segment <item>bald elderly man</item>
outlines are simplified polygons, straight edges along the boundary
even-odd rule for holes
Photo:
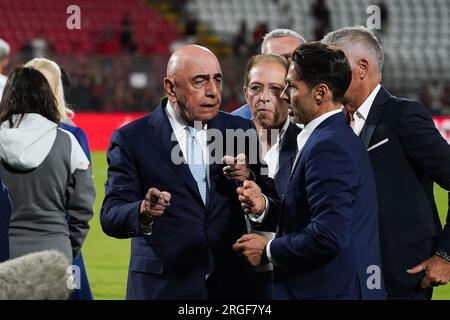
[[[119,129],[113,133],[107,155],[108,165],[108,176],[105,188],[105,197],[101,211],[101,224],[105,233],[115,238],[132,238],[127,290],[127,299],[252,299],[260,297],[260,290],[254,270],[241,256],[232,251],[232,244],[246,232],[244,214],[235,191],[238,184],[248,178],[257,179],[268,192],[267,201],[277,201],[272,180],[259,174],[268,168],[262,168],[258,159],[248,166],[237,160],[237,137],[230,140],[225,139],[225,129],[246,129],[248,139],[256,138],[256,132],[251,121],[219,111],[222,92],[222,73],[218,60],[209,49],[195,45],[180,47],[169,59],[164,87],[167,96],[154,112]],[[213,155],[206,141],[211,141],[211,135],[223,135],[222,143],[214,141],[215,150]],[[217,158],[218,154],[224,154],[234,151],[228,155],[227,165],[222,165],[222,157]],[[245,154],[250,160],[249,147],[258,143],[246,143]]]

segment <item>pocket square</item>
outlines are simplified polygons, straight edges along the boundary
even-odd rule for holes
[[[387,138],[373,145],[366,150],[369,151],[370,151],[388,142],[390,140]]]

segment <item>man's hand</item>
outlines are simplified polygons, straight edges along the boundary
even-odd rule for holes
[[[242,153],[234,157],[225,155],[222,160],[226,166],[223,168],[223,172],[226,177],[230,180],[234,180],[238,182],[242,182],[250,177],[250,169],[247,163],[246,155]]]
[[[424,289],[430,286],[437,285],[443,285],[448,283],[450,278],[450,263],[439,257],[435,255],[416,266],[406,271],[409,274],[416,274],[425,271],[425,276],[422,281],[421,286]]]
[[[143,224],[148,224],[153,218],[161,216],[164,212],[166,208],[170,205],[171,194],[165,191],[161,191],[156,188],[150,188],[140,206],[140,211],[141,217]]]
[[[262,194],[261,189],[256,183],[252,181],[246,180],[242,187],[237,188],[237,192],[239,196],[239,200],[243,209],[246,214],[251,214],[258,215],[262,214],[266,206],[265,199]]]
[[[262,236],[255,234],[246,234],[239,238],[233,246],[233,250],[239,252],[245,256],[252,266],[256,266],[267,263],[269,261],[262,261],[262,256],[266,257],[264,251],[269,239]]]

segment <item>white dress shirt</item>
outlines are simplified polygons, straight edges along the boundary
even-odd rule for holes
[[[186,130],[188,124],[175,110],[168,100],[165,110],[174,133],[176,139],[180,147],[184,157],[185,162],[187,163],[187,148],[188,134]],[[196,136],[202,148],[203,154],[203,158],[206,165],[208,165],[209,161],[207,143],[207,124],[201,125],[200,122],[195,122],[194,125],[196,133]],[[208,182],[209,180],[209,173],[208,175]]]
[[[351,117],[352,118],[353,118],[350,125],[357,136],[359,136],[361,133],[366,121],[372,105],[381,87],[381,86],[382,85],[378,84],[375,88],[363,103]]]
[[[273,179],[277,173],[279,168],[279,155],[281,150],[285,135],[290,123],[290,118],[288,116],[277,136],[275,142],[267,152],[264,157],[263,160],[267,163],[268,167],[268,176]]]
[[[301,151],[314,130],[325,120],[331,116],[338,113],[342,112],[341,108],[328,112],[314,119],[306,125],[302,131],[301,131],[297,137],[297,142],[298,152],[292,168],[292,172],[293,171],[300,155],[300,151]]]

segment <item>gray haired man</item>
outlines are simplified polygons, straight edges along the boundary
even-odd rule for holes
[[[433,286],[446,284],[450,277],[450,215],[447,215],[447,223],[442,229],[433,194],[433,182],[450,191],[450,147],[437,130],[427,107],[417,101],[398,98],[392,95],[380,84],[382,76],[383,56],[381,45],[371,31],[364,27],[350,27],[334,31],[325,36],[322,42],[336,46],[344,51],[350,63],[352,71],[352,81],[344,96],[346,102],[344,111],[353,130],[363,141],[369,153],[377,187],[380,228],[380,245],[384,278],[389,299],[431,299]]]

